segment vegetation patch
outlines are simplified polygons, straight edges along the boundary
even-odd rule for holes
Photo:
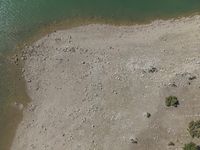
[[[192,138],[196,138],[194,137],[199,138],[200,138],[200,120],[196,121],[191,121],[189,124],[188,130]]]
[[[184,145],[183,150],[199,150],[199,148],[195,143],[191,142],[189,143]]]
[[[168,96],[170,97],[166,97],[165,104],[167,107],[171,107],[172,106],[177,107],[179,104],[178,98],[175,96]]]

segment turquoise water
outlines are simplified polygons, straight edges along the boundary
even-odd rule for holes
[[[27,34],[29,34],[35,30],[41,25],[50,23],[53,21],[59,21],[64,19],[68,19],[72,17],[96,17],[109,19],[122,20],[143,21],[154,18],[162,18],[171,17],[187,13],[199,11],[200,9],[200,0],[0,0],[0,50],[7,50],[12,48],[17,42],[23,38],[26,38]]]
[[[68,20],[76,18],[90,19],[97,18],[104,20],[112,20],[116,21],[143,22],[154,19],[161,18],[167,18],[179,16],[194,13],[200,11],[200,0],[0,0],[0,149],[6,150],[7,146],[2,146],[3,144],[7,145],[11,142],[7,142],[8,134],[12,135],[14,134],[13,125],[16,125],[20,117],[18,117],[19,113],[12,109],[11,109],[10,105],[13,101],[17,101],[24,98],[20,96],[23,95],[24,89],[20,84],[19,78],[16,72],[19,68],[11,65],[5,56],[7,52],[14,51],[17,44],[30,37],[40,28],[46,25],[64,20]]]

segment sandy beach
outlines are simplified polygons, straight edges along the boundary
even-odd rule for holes
[[[94,24],[56,31],[47,35],[30,46],[23,49],[22,54],[24,58],[24,67],[22,71],[27,85],[27,92],[32,101],[28,105],[23,111],[23,119],[18,128],[12,146],[11,150],[159,150],[163,149],[170,150],[181,150],[183,146],[186,142],[194,141],[198,144],[199,141],[191,138],[187,131],[188,123],[192,120],[198,119],[200,114],[200,16],[195,16],[188,18],[174,19],[165,21],[159,20],[146,25],[118,26]],[[178,97],[180,104],[177,108],[172,107],[168,108],[165,105],[165,97],[173,95]],[[173,146],[168,145],[171,140],[175,145]],[[145,116],[150,113],[150,117]]]

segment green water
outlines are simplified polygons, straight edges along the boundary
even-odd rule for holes
[[[59,21],[64,19],[68,19],[72,17],[96,17],[110,19],[121,20],[144,21],[148,19],[157,18],[162,18],[171,17],[200,10],[200,0],[0,0],[0,48],[5,50],[10,49],[20,40],[26,36],[31,32],[33,32],[41,25],[50,23],[53,21]]]
[[[126,21],[133,22],[146,22],[144,21],[160,18],[167,18],[191,14],[200,11],[200,0],[0,0],[0,150],[4,150],[9,149],[4,145],[9,145],[11,141],[7,142],[10,136],[14,136],[14,127],[20,119],[20,113],[13,109],[10,105],[15,101],[22,101],[24,90],[23,84],[19,80],[19,75],[16,73],[19,68],[12,65],[10,63],[5,57],[7,53],[15,50],[16,45],[35,34],[38,29],[46,25],[64,20],[68,20],[76,18],[89,19],[97,18],[101,20],[113,20],[117,22],[121,21],[126,22]]]

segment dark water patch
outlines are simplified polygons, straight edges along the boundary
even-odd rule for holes
[[[0,150],[9,150],[16,131],[17,126],[21,120],[22,118],[22,110],[17,106],[26,106],[26,105],[29,101],[29,99],[25,92],[25,87],[24,80],[21,75],[21,66],[17,66],[11,63],[7,55],[6,57],[4,53],[3,57],[1,54],[0,59],[0,78],[1,76],[0,83],[0,134]]]

